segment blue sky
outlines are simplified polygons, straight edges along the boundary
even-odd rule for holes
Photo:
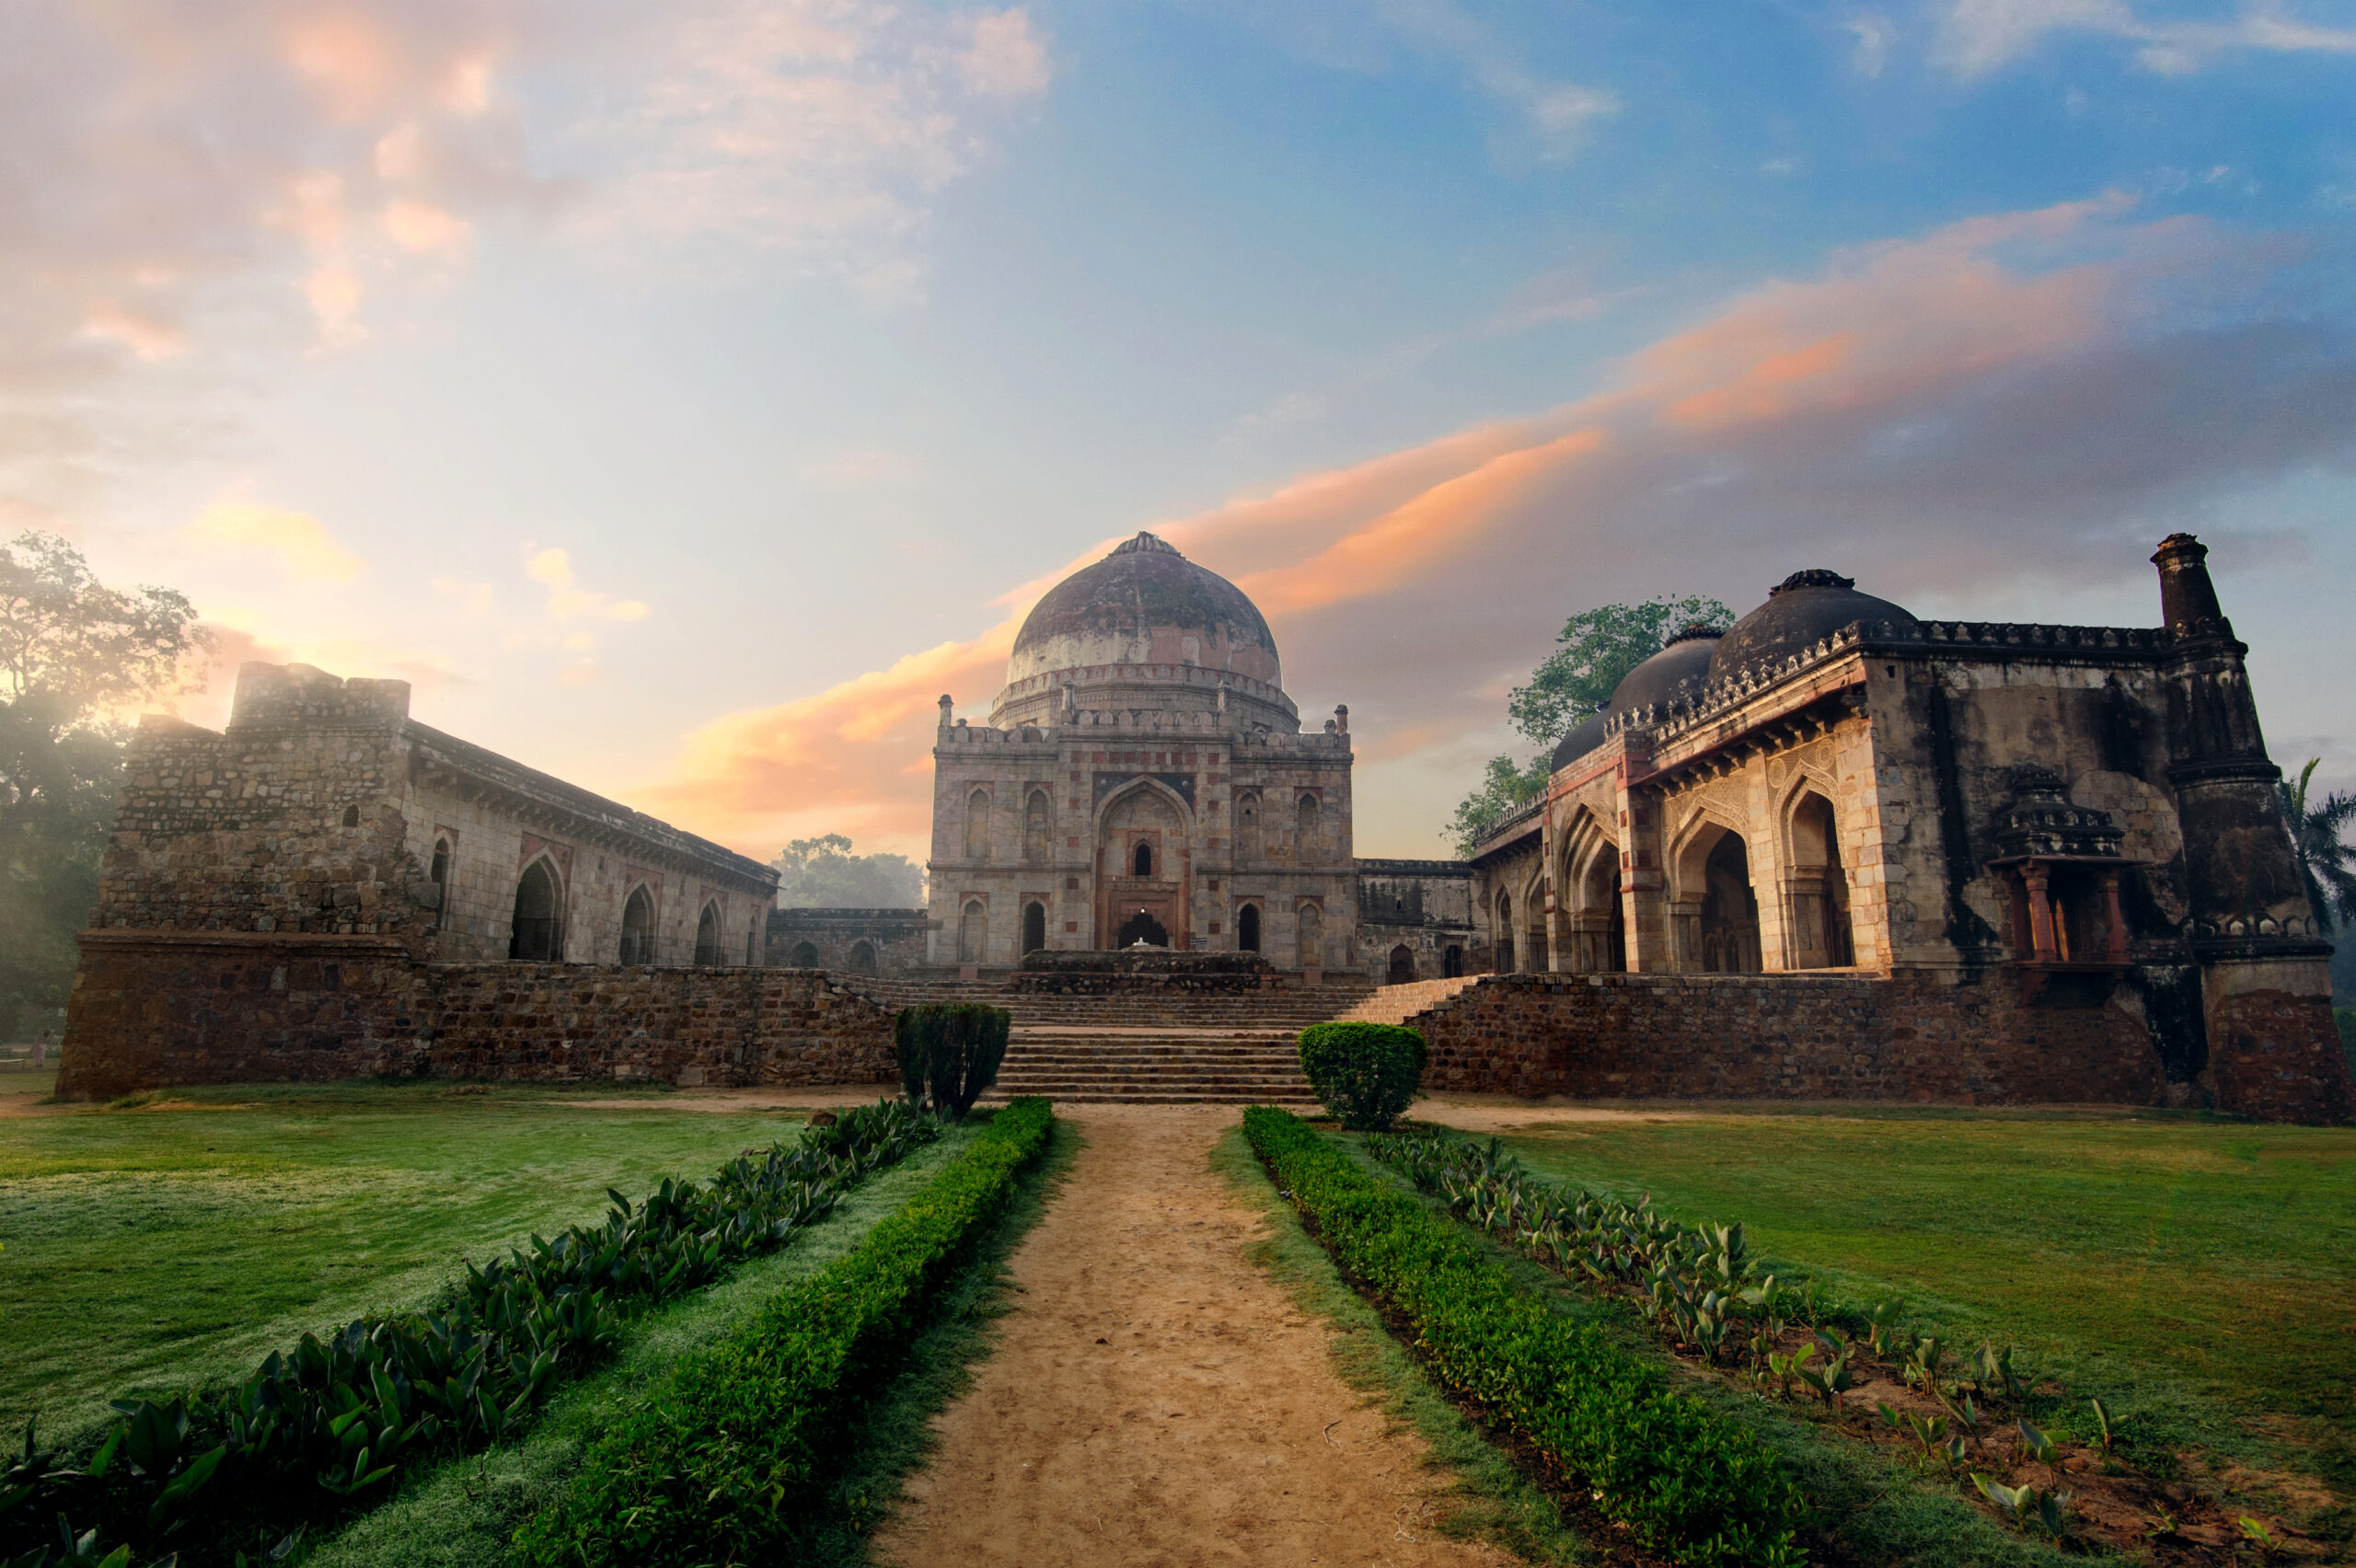
[[[2344,691],[2356,426],[2356,6],[1959,0],[1923,6],[1263,4],[497,6],[476,0],[227,0],[201,21],[161,0],[40,0],[0,22],[0,513],[75,537],[104,573],[185,587],[242,655],[414,680],[420,717],[759,853],[806,831],[918,847],[933,695],[983,710],[1024,595],[1137,527],[1155,527],[1263,600],[1305,713],[1348,702],[1360,745],[1359,851],[1425,855],[1483,757],[1507,745],[1502,696],[1574,609],[1653,592],[1709,592],[1744,609],[1790,569],[1831,564],[1923,613],[2148,624],[2157,614],[2147,554],[2172,529],[2202,533],[2252,654],[2275,753],[2356,783],[2356,700]],[[216,721],[227,678],[186,710]]]

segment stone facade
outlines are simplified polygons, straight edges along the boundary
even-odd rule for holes
[[[720,966],[756,963],[777,873],[745,857],[410,720],[408,682],[340,679],[307,666],[248,663],[240,668],[230,723],[219,733],[156,715],[143,719],[133,744],[92,923],[98,928],[387,935],[424,958],[482,960],[517,956],[561,961]],[[520,905],[527,880],[549,894],[543,909]],[[516,952],[523,936],[539,938],[544,951]]]
[[[918,971],[928,963],[930,920],[926,909],[790,907],[773,910],[767,919],[767,962],[770,966],[827,969],[856,976],[899,976]]]
[[[86,933],[58,1088],[68,1098],[99,1098],[169,1084],[330,1080],[386,1075],[561,1081],[606,1079],[716,1085],[885,1082],[895,1078],[890,1012],[839,978],[807,971],[423,961],[397,938],[357,934],[103,930]]]
[[[1473,856],[1475,905],[1497,933],[1499,968],[1532,973],[1643,974],[1858,973],[1972,986],[2022,1039],[2039,1038],[2045,1013],[2122,1006],[2142,1020],[2149,1047],[2217,1103],[2264,1114],[2348,1115],[2350,1090],[2329,1011],[2328,955],[2294,862],[2238,643],[2217,605],[2198,541],[2177,535],[2160,547],[2164,627],[2119,628],[1922,621],[1827,571],[1797,573],[1725,636],[1693,630],[1623,681],[1606,715],[1565,740],[1544,800],[1500,826]]]
[[[531,961],[652,969],[757,965],[777,874],[751,859],[410,720],[407,682],[341,679],[307,666],[248,663],[240,670],[230,722],[220,733],[154,715],[142,721],[127,758],[125,781],[69,1014],[60,1089],[76,1094],[145,1073],[130,1062],[170,1063],[179,1081],[218,1081],[205,1054],[250,1066],[294,1059],[238,1036],[216,1009],[265,969],[283,976],[299,971],[253,956],[282,943],[330,940],[353,943],[317,1006],[331,1016],[352,997],[410,996],[409,966]],[[395,1014],[359,1009],[364,1032],[315,1059],[350,1066],[410,1032],[421,1006],[403,1005]],[[299,1010],[272,1012],[283,1031],[306,1028]],[[153,1027],[195,1031],[159,1038],[134,1018],[161,1020]],[[214,954],[248,953],[222,970]]]
[[[987,727],[953,719],[952,698],[941,698],[930,860],[933,964],[972,972],[1011,969],[1027,951],[1099,951],[1144,941],[1178,950],[1260,951],[1284,970],[1314,972],[1355,966],[1357,876],[1352,846],[1352,750],[1345,708],[1318,732],[1301,732],[1264,620],[1239,590],[1143,534],[1044,596],[1019,635]]]
[[[1357,861],[1359,969],[1378,984],[1395,985],[1481,973],[1491,967],[1493,960],[1486,933],[1474,926],[1473,867],[1464,861],[1361,859]]]

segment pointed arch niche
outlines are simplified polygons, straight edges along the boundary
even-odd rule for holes
[[[1849,967],[1855,963],[1847,873],[1842,863],[1837,816],[1829,797],[1812,787],[1797,793],[1786,820],[1790,854],[1784,884],[1788,968],[1798,969]]]
[[[1760,920],[1747,847],[1741,835],[1717,822],[1703,819],[1688,834],[1675,858],[1677,875],[1669,910],[1680,970],[1691,973],[1759,973],[1762,970]]]

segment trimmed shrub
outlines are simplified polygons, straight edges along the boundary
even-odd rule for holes
[[[908,1101],[953,1122],[962,1121],[978,1099],[996,1080],[1007,1046],[1012,1017],[1007,1010],[976,1003],[925,1004],[902,1010],[895,1020],[895,1046],[903,1084]]]
[[[1343,1268],[1403,1318],[1429,1369],[1438,1380],[1510,1426],[1569,1476],[1642,1546],[1693,1568],[1784,1568],[1804,1558],[1795,1538],[1804,1504],[1778,1461],[1756,1439],[1691,1396],[1672,1389],[1663,1370],[1517,1286],[1493,1250],[1414,1197],[1378,1179],[1307,1124],[1284,1112],[1255,1106],[1244,1113],[1245,1135],[1281,1188],[1314,1222],[1316,1235]]]
[[[290,1354],[271,1354],[252,1378],[225,1391],[114,1401],[119,1417],[95,1452],[70,1457],[37,1453],[29,1426],[21,1461],[0,1473],[0,1566],[40,1556],[64,1516],[93,1526],[93,1543],[124,1539],[144,1550],[170,1544],[214,1560],[371,1505],[404,1467],[506,1440],[528,1424],[553,1384],[588,1369],[619,1341],[624,1300],[670,1298],[708,1283],[737,1261],[775,1251],[826,1215],[854,1184],[940,1136],[937,1123],[888,1099],[722,1166],[708,1183],[669,1179],[636,1205],[608,1188],[613,1208],[600,1226],[577,1226],[466,1272],[436,1310],[361,1318],[324,1339],[306,1333]]]
[[[1002,1110],[925,1189],[836,1263],[771,1298],[746,1328],[709,1350],[682,1358],[669,1378],[595,1444],[565,1495],[518,1531],[516,1562],[537,1568],[582,1568],[789,1561],[796,1513],[821,1493],[837,1466],[840,1438],[872,1389],[890,1371],[912,1335],[927,1301],[977,1229],[999,1213],[1013,1192],[1018,1172],[1045,1147],[1053,1117],[1046,1100],[1025,1098]]]
[[[1410,1028],[1370,1022],[1345,1021],[1314,1024],[1298,1036],[1300,1066],[1321,1102],[1348,1128],[1355,1131],[1387,1131],[1415,1098],[1428,1053],[1421,1033]]]

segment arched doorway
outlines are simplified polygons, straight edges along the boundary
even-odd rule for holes
[[[871,977],[879,974],[874,946],[864,939],[853,944],[849,955],[849,972],[853,974]]]
[[[1096,863],[1100,870],[1093,927],[1097,944],[1116,949],[1134,945],[1138,933],[1122,934],[1142,912],[1161,934],[1149,938],[1151,946],[1186,947],[1189,927],[1186,847],[1189,842],[1187,808],[1182,799],[1165,787],[1141,780],[1108,801],[1097,826]]]
[[[973,900],[966,903],[961,916],[958,939],[958,958],[961,964],[977,964],[984,961],[987,938],[987,908],[980,900]]]
[[[1261,911],[1257,905],[1246,904],[1238,910],[1236,927],[1238,951],[1254,952],[1261,951]]]
[[[1443,978],[1454,978],[1462,976],[1465,971],[1464,949],[1459,944],[1449,944],[1444,949],[1442,962]]]
[[[1047,944],[1046,909],[1043,904],[1034,901],[1025,905],[1022,923],[1022,951],[1025,955],[1045,949]]]
[[[717,967],[722,964],[721,923],[716,905],[707,903],[699,915],[696,937],[693,963],[696,967]]]
[[[546,859],[537,859],[526,868],[518,882],[514,907],[510,959],[526,962],[560,962],[561,955],[560,903],[557,878]]]
[[[1416,979],[1415,957],[1411,949],[1403,943],[1393,947],[1390,953],[1386,983],[1393,985],[1411,983]]]
[[[814,942],[804,940],[796,944],[791,954],[791,966],[797,968],[819,968],[820,958],[818,950]]]
[[[1703,860],[1702,895],[1696,923],[1701,970],[1710,973],[1758,973],[1762,970],[1757,898],[1751,885],[1746,844],[1739,835],[1723,829]]]
[[[1617,847],[1607,841],[1596,846],[1577,882],[1577,908],[1574,917],[1576,945],[1576,966],[1581,972],[1623,973],[1627,966],[1624,914],[1619,889]]]
[[[1315,904],[1302,904],[1297,913],[1298,963],[1301,969],[1322,969],[1323,965],[1323,940],[1322,908]]]
[[[1855,963],[1846,877],[1841,858],[1837,821],[1831,801],[1821,794],[1810,790],[1800,797],[1791,817],[1792,870],[1789,881],[1791,968],[1803,969],[1851,966]]]
[[[645,886],[641,885],[633,889],[626,901],[622,922],[618,962],[624,965],[646,965],[654,963],[654,914],[653,901]]]
[[[1166,927],[1149,911],[1139,908],[1126,917],[1116,933],[1115,947],[1126,948],[1140,943],[1154,947],[1166,947],[1170,945]]]

